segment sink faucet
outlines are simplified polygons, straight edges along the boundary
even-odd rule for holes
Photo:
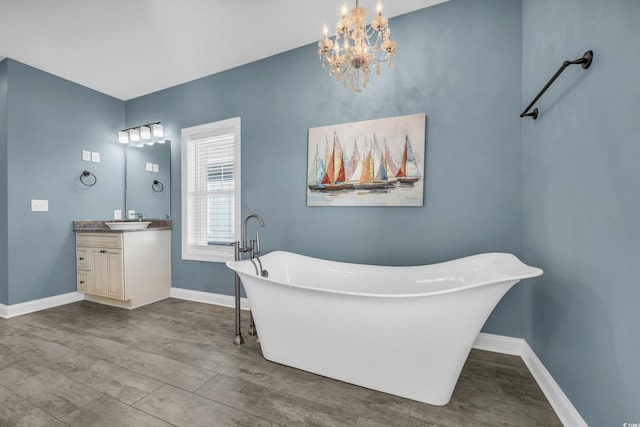
[[[135,218],[140,222],[141,222],[143,218],[143,214],[141,213],[135,213]]]

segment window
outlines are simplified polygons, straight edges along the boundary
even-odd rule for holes
[[[203,261],[222,262],[233,259],[234,253],[233,243],[236,239],[236,233],[239,228],[240,218],[240,118],[233,118],[218,122],[182,129],[181,146],[182,160],[182,259]]]

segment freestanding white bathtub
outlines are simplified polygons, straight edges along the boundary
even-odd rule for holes
[[[259,266],[255,260],[227,262],[227,266],[240,276],[252,310],[264,357],[268,360],[361,386],[435,405],[444,405],[449,402],[461,371],[474,342],[487,318],[504,294],[520,280],[541,275],[543,270],[523,264],[516,256],[504,253],[486,253],[437,264],[411,267],[388,267],[334,262],[277,250],[259,258],[269,277],[258,276]]]

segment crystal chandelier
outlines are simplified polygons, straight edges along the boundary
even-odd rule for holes
[[[327,26],[323,25],[323,39],[318,42],[318,53],[321,58],[323,68],[329,67],[329,76],[335,76],[336,82],[342,82],[343,87],[349,86],[354,93],[361,93],[361,88],[366,88],[369,82],[371,68],[375,66],[377,75],[381,75],[381,63],[389,61],[389,68],[393,67],[392,58],[396,51],[395,41],[390,38],[390,30],[386,18],[382,16],[382,4],[380,0],[377,4],[377,15],[372,21],[369,27],[366,27],[365,18],[366,13],[364,8],[360,7],[357,0],[356,5],[347,16],[347,4],[343,4],[341,20],[336,24],[336,33],[335,42],[329,39]]]

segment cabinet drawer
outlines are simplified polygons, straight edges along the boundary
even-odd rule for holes
[[[122,233],[76,233],[76,239],[77,246],[106,248],[122,248]]]
[[[80,269],[89,269],[89,261],[90,253],[89,249],[85,248],[77,248],[76,253],[77,251],[77,268]]]
[[[86,292],[88,291],[90,278],[91,276],[89,271],[82,270],[78,270],[77,273],[77,290],[80,292]]]

